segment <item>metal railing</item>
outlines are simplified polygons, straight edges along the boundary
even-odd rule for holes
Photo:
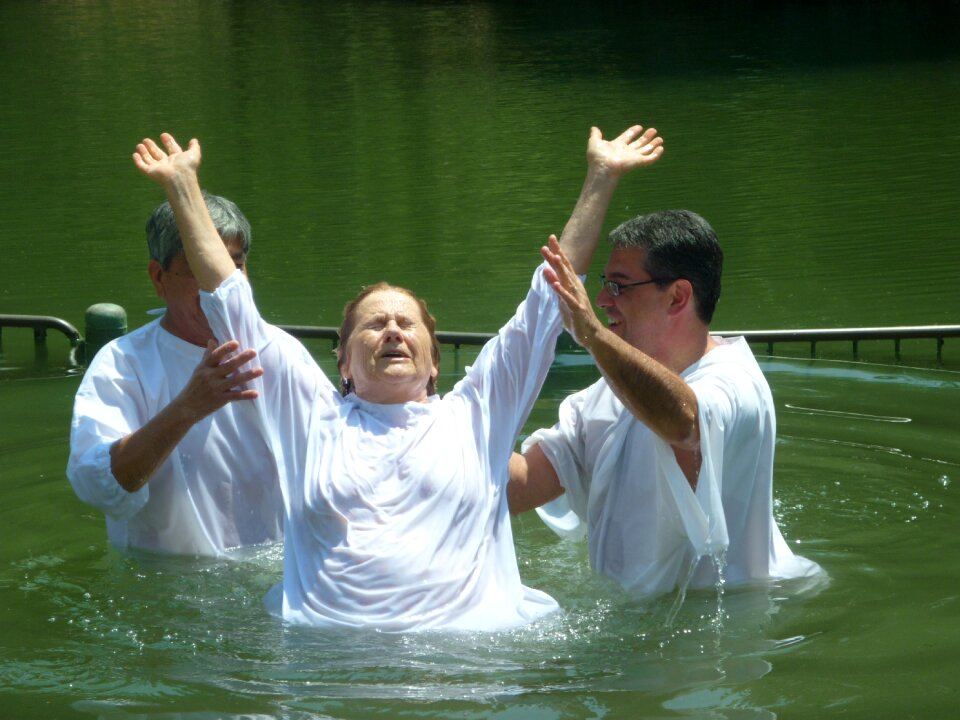
[[[859,328],[761,330],[728,331],[716,330],[712,334],[724,337],[743,336],[750,344],[766,344],[768,354],[772,354],[775,343],[810,343],[810,357],[815,357],[817,343],[841,341],[852,343],[853,356],[858,358],[860,341],[885,340],[893,341],[896,359],[900,361],[901,339],[935,339],[937,361],[942,363],[942,354],[945,338],[960,337],[960,325],[928,325],[919,326]],[[335,347],[338,342],[337,328],[321,326],[281,325],[279,327],[295,337],[330,340]],[[494,333],[481,333],[436,331],[437,339],[442,344],[449,344],[457,348],[463,345],[482,345],[493,337]],[[569,335],[562,334],[559,343],[561,349],[571,349],[576,347]]]
[[[286,325],[282,324],[277,327],[300,339],[319,339],[331,341],[335,348],[339,342],[338,328],[329,326]],[[437,330],[435,334],[439,343],[445,345],[452,345],[458,349],[463,345],[483,345],[496,334],[492,333],[445,331]]]
[[[776,343],[810,343],[810,357],[816,357],[817,344],[827,342],[851,342],[854,357],[858,358],[860,342],[874,340],[893,341],[896,359],[900,361],[901,341],[907,339],[928,339],[936,341],[936,359],[942,363],[945,338],[960,338],[960,325],[927,325],[891,327],[808,329],[727,331],[717,329],[713,334],[726,337],[743,336],[750,344],[766,344],[768,354],[772,354]],[[83,338],[76,328],[64,320],[50,316],[0,314],[0,331],[5,327],[33,328],[36,343],[45,343],[47,332],[52,330],[63,333],[69,340],[73,349],[83,344]],[[444,331],[437,330],[438,342],[458,349],[464,345],[480,346],[493,337],[493,333]],[[329,340],[335,347],[339,340],[336,328],[331,326],[292,325],[282,324],[280,328],[298,338]],[[567,334],[562,334],[558,344],[561,349],[571,349],[575,346]]]
[[[893,341],[895,357],[899,362],[901,355],[901,341],[905,339],[931,339],[936,341],[936,356],[938,362],[942,362],[942,354],[945,338],[952,337],[960,337],[960,325],[929,325],[889,327],[776,330],[732,331],[717,331],[713,334],[729,337],[744,336],[749,343],[766,344],[768,354],[772,354],[775,343],[801,342],[810,344],[810,358],[816,357],[816,347],[819,342],[842,341],[851,342],[853,355],[856,359],[859,354],[859,342],[871,340],[884,340]]]
[[[51,316],[0,314],[0,331],[5,327],[33,328],[35,342],[39,344],[45,342],[48,329],[60,332],[69,339],[71,347],[75,348],[79,346],[82,340],[81,334],[73,325],[62,319]]]

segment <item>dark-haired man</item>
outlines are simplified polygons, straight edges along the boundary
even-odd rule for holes
[[[724,579],[732,584],[821,573],[818,565],[791,553],[772,515],[772,478],[776,423],[771,391],[745,340],[714,337],[708,330],[720,293],[723,254],[713,230],[703,218],[683,209],[638,216],[611,232],[611,250],[597,302],[609,317],[606,327],[598,319],[581,282],[563,258],[553,261],[554,287],[563,301],[565,326],[592,355],[603,376],[596,384],[564,400],[556,426],[534,432],[511,462],[510,507],[515,514],[536,507],[544,521],[561,535],[588,535],[590,563],[597,572],[612,577],[630,591],[647,594],[669,591],[690,581],[693,587],[717,582],[717,564],[709,557],[725,554]]]

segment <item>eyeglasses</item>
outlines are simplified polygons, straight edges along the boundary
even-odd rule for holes
[[[602,287],[606,289],[612,296],[616,297],[620,296],[623,290],[634,287],[650,284],[663,284],[671,281],[656,278],[648,280],[631,283],[620,283],[606,279],[605,275],[601,274]]]

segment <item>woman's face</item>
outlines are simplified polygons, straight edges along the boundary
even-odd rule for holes
[[[345,346],[345,357],[341,365],[341,377],[352,381],[355,393],[365,400],[378,403],[395,403],[427,400],[427,383],[438,374],[438,368],[432,359],[432,338],[415,300],[402,291],[384,290],[372,293],[363,299],[355,310],[356,324]]]

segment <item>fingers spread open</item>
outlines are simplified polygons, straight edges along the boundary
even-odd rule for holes
[[[166,153],[150,138],[146,138],[141,144],[138,149],[142,146],[146,150],[145,157],[147,157],[158,161],[166,158]]]
[[[640,139],[644,142],[649,142],[654,139],[657,135],[657,130],[651,127],[646,130],[643,134]]]
[[[215,341],[211,340],[208,344],[207,356],[210,360],[210,365],[219,364],[228,356],[239,348],[239,343],[235,340],[230,340],[218,346],[215,345]]]
[[[175,139],[171,134],[165,132],[160,135],[161,140],[166,148],[168,153],[178,153],[183,151]]]
[[[256,357],[256,351],[249,349],[236,354],[220,363],[221,369],[227,373],[232,373],[248,363]]]
[[[636,136],[640,134],[643,129],[642,125],[634,125],[626,130],[618,136],[614,142],[630,143]]]
[[[230,375],[229,379],[231,383],[231,387],[236,387],[245,384],[262,376],[263,374],[263,369],[259,367],[250,370]]]

